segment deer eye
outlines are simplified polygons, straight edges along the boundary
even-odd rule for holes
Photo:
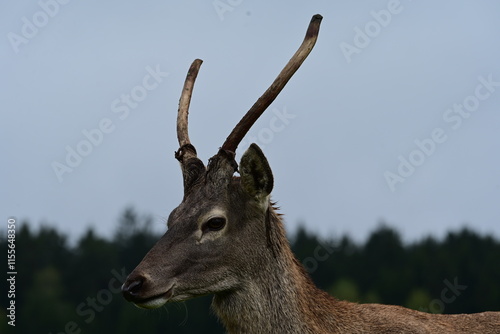
[[[226,222],[225,218],[221,217],[215,217],[210,219],[204,224],[203,229],[204,231],[208,230],[209,231],[218,231],[222,229],[225,226]]]

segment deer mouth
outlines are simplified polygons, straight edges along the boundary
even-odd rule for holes
[[[148,309],[152,309],[157,308],[162,306],[166,303],[172,298],[174,286],[172,285],[166,292],[150,297],[138,300],[133,301],[133,303],[137,306],[141,308]]]

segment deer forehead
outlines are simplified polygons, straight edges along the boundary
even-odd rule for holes
[[[198,198],[192,198],[192,199],[183,201],[179,206],[172,211],[168,219],[167,224],[168,228],[169,228],[177,224],[185,224],[198,229],[201,228],[202,224],[209,219],[217,216],[227,218],[227,210],[224,209],[222,201],[205,202],[206,200]]]

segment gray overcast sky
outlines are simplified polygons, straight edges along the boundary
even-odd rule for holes
[[[500,19],[500,2],[495,0],[473,1],[236,1],[69,1],[44,0],[12,2],[1,4],[1,130],[2,176],[0,199],[2,216],[30,221],[35,227],[46,221],[75,238],[91,225],[102,235],[111,236],[126,205],[134,206],[140,214],[153,214],[155,231],[165,231],[164,220],[182,198],[182,179],[173,152],[177,149],[175,122],[178,101],[187,69],[196,57],[204,60],[192,97],[190,137],[204,161],[214,154],[245,111],[262,94],[300,44],[312,14],[321,13],[324,17],[316,47],[263,117],[255,124],[238,155],[254,140],[262,147],[276,176],[273,196],[285,215],[288,230],[293,232],[299,223],[327,237],[347,233],[361,241],[383,220],[398,229],[406,240],[415,240],[425,235],[443,236],[446,231],[467,225],[480,232],[500,236]]]

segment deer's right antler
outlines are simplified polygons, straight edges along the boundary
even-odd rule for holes
[[[303,42],[299,48],[280,73],[268,89],[264,93],[254,104],[248,111],[232,131],[222,146],[222,150],[235,152],[239,144],[250,128],[260,116],[274,100],[310,53],[316,42],[318,35],[322,16],[317,14],[312,17]]]
[[[188,133],[188,119],[189,109],[193,87],[200,67],[202,63],[202,60],[196,58],[191,65],[187,74],[180,99],[177,120],[177,135],[179,143],[179,148],[175,153],[175,158],[180,162],[183,175],[184,185],[184,193],[186,197],[192,188],[202,177],[205,171],[205,167],[202,161],[198,159],[195,147],[191,144]]]
[[[179,149],[175,154],[176,159],[182,162],[184,158],[196,157],[196,151],[193,145],[191,144],[188,133],[188,118],[190,102],[195,81],[199,71],[199,69],[203,61],[200,59],[195,59],[191,65],[187,74],[180,99],[177,120],[177,135],[179,143]]]

